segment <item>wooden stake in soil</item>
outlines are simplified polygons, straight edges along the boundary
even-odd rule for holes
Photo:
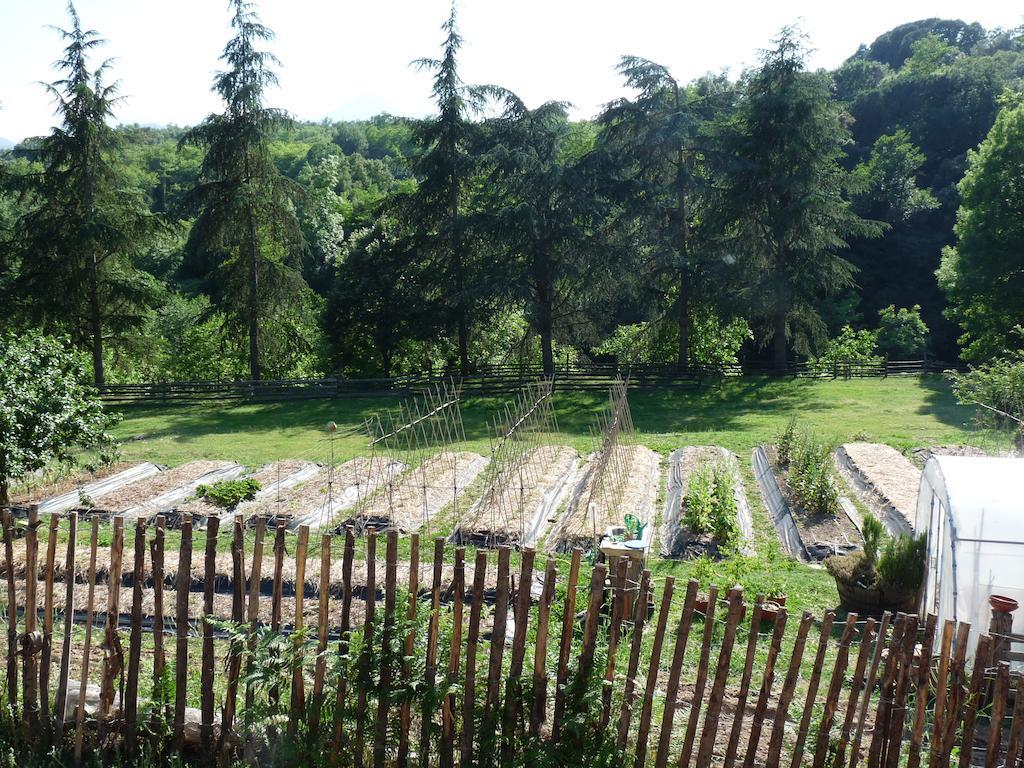
[[[634,768],[643,768],[646,762],[648,750],[648,741],[654,696],[656,687],[664,638],[671,606],[675,578],[668,576],[665,580],[659,611],[659,615],[652,647],[640,720],[638,726],[634,764]]]
[[[743,764],[744,768],[752,768],[757,757],[757,751],[762,732],[775,675],[775,667],[780,651],[788,615],[785,607],[780,607],[777,612],[768,654],[765,664],[757,703],[753,714],[746,755]]]
[[[697,768],[703,768],[711,765],[714,747],[717,737],[720,712],[724,700],[725,688],[729,674],[731,657],[736,637],[738,625],[745,611],[742,588],[734,587],[729,594],[729,605],[726,621],[725,633],[719,653],[718,664],[706,712],[697,759]]]
[[[63,637],[59,670],[57,694],[55,702],[56,718],[55,740],[59,743],[62,739],[65,721],[67,696],[70,668],[71,641],[74,624],[73,614],[74,610],[75,561],[78,517],[76,512],[70,512],[68,519],[69,524],[68,541],[64,564],[65,600],[63,618]]]
[[[191,579],[192,539],[192,520],[190,515],[184,514],[181,521],[181,533],[176,586],[176,602],[175,625],[176,638],[175,661],[175,685],[174,730],[175,740],[180,751],[184,749],[184,727],[188,674],[189,595]]]
[[[93,614],[96,579],[96,566],[98,543],[99,518],[94,516],[92,520],[90,546],[85,636],[83,645],[82,664],[80,673],[78,705],[76,712],[74,762],[77,767],[81,765],[84,734],[84,725],[85,705],[89,674],[93,621]]]
[[[1018,682],[1015,694],[1015,703],[1010,730],[1008,738],[1005,763],[1008,767],[1020,764],[1022,743],[1024,743],[1024,675],[1018,677]]]
[[[434,543],[433,564],[431,586],[431,612],[429,618],[424,676],[424,683],[428,690],[433,689],[436,683],[437,656],[442,569],[444,556],[445,540],[439,536]],[[429,764],[431,732],[434,718],[434,713],[428,699],[424,704],[421,721],[419,753],[421,767],[426,768]],[[411,601],[411,616],[415,617],[415,589]],[[410,654],[412,650],[408,637],[407,644]],[[409,710],[407,705],[405,711]]]
[[[606,664],[604,674],[604,686],[602,692],[602,707],[599,728],[603,732],[608,725],[610,718],[615,676],[615,669],[618,652],[618,647],[621,635],[623,618],[628,598],[626,590],[627,570],[627,558],[619,558],[615,566],[615,572],[613,576],[613,597]]]
[[[923,637],[915,691],[916,703],[915,717],[911,733],[907,764],[907,768],[919,768],[921,759],[921,750],[923,735],[927,725],[926,721],[931,671],[932,652],[937,620],[936,614],[930,614],[927,619]]]
[[[514,600],[514,630],[511,660],[505,687],[506,691],[502,724],[502,764],[510,764],[515,743],[514,732],[519,713],[519,703],[523,697],[522,674],[525,656],[535,553],[531,547],[522,550],[519,584]]]
[[[25,531],[25,592],[24,631],[21,653],[23,657],[23,716],[27,735],[34,736],[39,722],[38,677],[38,653],[41,649],[41,639],[37,633],[37,598],[38,576],[37,570],[38,548],[38,505],[30,505],[28,515],[28,519]],[[13,613],[17,613],[17,603],[10,603],[9,608]],[[8,569],[13,571],[13,562],[8,562]]]
[[[874,635],[875,621],[874,617],[869,617],[866,621],[860,635],[858,656],[853,676],[850,683],[851,690],[847,703],[844,720],[841,728],[833,764],[841,768],[845,765],[845,748],[849,744],[852,728],[853,720],[856,714],[857,702],[864,683],[864,676],[870,654],[870,648]]]
[[[541,725],[545,718],[547,706],[547,658],[549,635],[550,609],[554,598],[557,573],[556,561],[553,557],[549,557],[546,564],[543,589],[538,608],[538,617],[533,664],[532,701],[529,729],[529,735],[534,738],[539,734]]]
[[[473,764],[473,752],[475,725],[474,721],[477,648],[487,566],[487,552],[481,549],[476,552],[473,587],[466,650],[466,663],[463,702],[462,731],[460,762],[460,767],[467,768]]]
[[[655,768],[664,768],[667,764],[674,719],[678,706],[677,699],[682,667],[693,618],[695,602],[700,583],[692,578],[688,583],[684,604],[676,632],[676,639],[665,692],[665,704],[662,717],[655,763]],[[700,706],[695,701],[692,706]]]
[[[406,614],[407,631],[403,648],[402,678],[404,687],[412,685],[410,660],[415,649],[415,623],[417,612],[419,581],[419,534],[413,533],[410,537],[410,553],[408,583],[408,602]],[[398,768],[403,768],[407,765],[412,721],[410,700],[406,696],[401,702],[398,756]],[[421,746],[421,755],[429,749],[429,737],[426,751]],[[421,726],[421,732],[426,729],[425,721]],[[443,558],[443,541],[441,547],[441,557]]]
[[[689,766],[700,714],[700,708],[704,695],[708,672],[717,605],[718,591],[716,585],[710,585],[708,593],[708,605],[704,618],[704,631],[702,639],[701,653],[698,665],[698,674],[693,693],[688,721],[683,744],[679,759],[679,766]]]
[[[266,529],[266,519],[262,516],[257,518],[256,523],[252,565],[249,580],[249,592],[246,617],[249,627],[250,637],[248,645],[249,657],[247,664],[247,676],[251,673],[253,664],[252,655],[256,647],[257,639],[255,634],[259,620],[259,605],[262,576],[262,562],[264,554],[264,545]],[[245,694],[245,709],[252,708],[254,701],[254,692],[251,685],[247,683]]]
[[[979,639],[975,652],[975,662],[966,700],[964,710],[962,733],[960,743],[960,768],[970,768],[974,747],[974,733],[978,709],[982,706],[984,700],[985,680],[986,669],[991,662],[993,639],[988,635],[982,635]],[[933,756],[930,766],[937,766],[942,765]]]
[[[917,635],[918,617],[910,614],[902,646],[899,650],[899,654],[893,701],[888,713],[888,719],[886,725],[887,740],[883,741],[882,764],[888,768],[896,768],[899,763],[900,748],[903,741],[907,706],[908,693],[910,685],[912,664]]]
[[[286,521],[278,518],[274,544],[274,570],[272,583],[271,622],[271,632],[276,633],[281,632],[283,604],[283,571],[285,552],[285,539]],[[276,708],[280,703],[280,686],[275,682],[268,692],[269,702]]]
[[[626,678],[624,683],[617,735],[617,749],[625,750],[628,740],[632,711],[637,695],[636,677],[643,640],[643,632],[648,613],[650,586],[650,572],[645,568],[641,575],[637,596],[633,603],[632,636]]]
[[[880,627],[877,634],[872,662],[864,689],[863,699],[861,703],[857,725],[852,744],[850,759],[850,768],[854,768],[859,760],[861,742],[866,722],[866,717],[877,678],[880,663],[886,644],[886,633],[892,620],[892,614],[886,611],[882,617]],[[851,707],[856,703],[851,700]]]
[[[867,764],[871,768],[881,768],[882,764],[883,744],[886,740],[887,726],[892,705],[897,667],[908,624],[908,616],[901,612],[896,617],[892,639],[879,690],[879,700],[875,715],[875,721],[869,748]]]
[[[8,612],[6,671],[8,705],[13,719],[17,720],[18,684],[17,666],[18,652],[18,621],[17,610],[9,608]],[[17,605],[17,598],[15,577],[13,547],[14,531],[13,514],[8,510],[2,510],[7,584],[7,603],[9,607]]]
[[[216,550],[220,519],[216,516],[211,516],[207,522],[205,550],[203,604],[201,673],[201,727],[200,732],[203,754],[210,757],[213,749],[214,703],[215,648],[214,643],[213,626],[210,621],[214,611],[214,590],[216,578]]]
[[[54,606],[54,574],[59,517],[58,513],[51,513],[47,542],[47,547],[44,577],[45,581],[44,594],[44,610],[42,646],[40,661],[39,684],[41,695],[41,714],[47,737],[52,733],[52,725],[50,703],[50,680],[52,649]]]
[[[578,547],[573,550],[567,583],[557,671],[556,676],[556,687],[552,727],[552,741],[558,744],[561,734],[561,722],[564,709],[565,698],[564,689],[567,681],[569,668],[569,659],[571,650],[575,616],[576,597],[582,550]]]
[[[592,568],[588,604],[584,627],[583,644],[578,664],[579,679],[581,686],[588,679],[594,665],[597,635],[604,599],[604,590],[606,578],[606,567],[602,564],[597,564]]]
[[[452,634],[450,643],[446,682],[449,689],[455,684],[460,666],[460,657],[463,622],[465,586],[465,549],[460,547],[455,550],[455,562],[452,589]],[[454,765],[455,715],[458,706],[456,695],[453,691],[446,696],[442,716],[442,735],[440,749],[440,760],[441,768],[450,768]]]
[[[294,655],[289,716],[287,730],[289,738],[294,738],[297,732],[299,721],[305,710],[304,679],[304,656],[302,650],[302,632],[304,625],[305,573],[308,553],[309,525],[301,525],[299,530],[295,556],[295,580],[294,587],[295,611],[293,623]]]
[[[127,733],[127,745],[130,752],[134,750],[134,746],[136,731],[139,682],[139,668],[141,657],[142,633],[142,585],[144,574],[146,539],[146,523],[144,518],[140,518],[136,524],[134,543],[133,587],[129,647],[128,671],[125,694],[124,709],[125,726]]]
[[[359,674],[362,681],[367,681],[371,675],[370,664],[371,657],[369,645],[372,639],[375,616],[376,594],[376,531],[369,527],[366,536],[366,581],[365,614],[362,638],[362,651],[360,655]],[[365,758],[365,734],[367,699],[367,686],[364,682],[359,687],[357,703],[355,743],[355,761],[357,768],[362,768]]]
[[[342,610],[338,653],[343,659],[347,659],[350,643],[351,626],[352,570],[354,555],[354,531],[352,526],[346,526],[342,573]],[[345,710],[347,706],[347,684],[348,674],[351,670],[351,662],[346,660],[341,670],[337,684],[334,718],[333,746],[335,753],[340,756],[345,742],[345,732],[343,727]]]
[[[966,656],[971,625],[967,622],[959,622],[954,647],[953,661],[951,667],[951,696],[947,709],[955,713],[955,716],[947,718],[946,728],[942,737],[942,752],[947,755],[952,753],[964,707],[966,676]]]
[[[834,611],[827,611],[821,625],[821,631],[818,648],[807,689],[804,708],[801,718],[796,742],[793,749],[792,766],[796,768],[801,765],[805,745],[809,732],[811,719],[814,712],[814,706],[821,679],[822,670],[835,616]],[[846,625],[849,627],[849,617]]]
[[[823,768],[827,755],[830,735],[835,717],[849,659],[849,649],[855,632],[858,617],[856,613],[849,613],[840,641],[828,691],[825,699],[823,716],[819,726],[813,759],[813,768]],[[799,764],[794,757],[793,764],[794,768]]]
[[[386,758],[387,740],[387,729],[390,707],[390,698],[393,675],[393,654],[397,580],[397,563],[398,531],[392,528],[387,534],[384,623],[382,637],[382,649],[380,657],[378,705],[376,717],[373,760],[374,768],[384,768]]]
[[[766,764],[770,768],[776,768],[780,762],[786,719],[799,677],[800,667],[806,643],[806,638],[813,620],[813,614],[805,611],[798,630],[791,657],[790,665],[776,706],[776,710]],[[827,615],[826,621],[831,622]]]
[[[995,768],[999,763],[1002,729],[1009,689],[1009,663],[1000,660],[997,665],[987,746],[986,753],[985,768]]]
[[[496,593],[491,640],[485,712],[485,721],[492,717],[499,698],[499,685],[502,669],[502,663],[506,639],[507,621],[509,602],[509,579],[510,547],[503,546],[498,549],[498,559]]]

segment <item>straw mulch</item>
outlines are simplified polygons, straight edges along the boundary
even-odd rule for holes
[[[575,449],[565,446],[542,446],[531,450],[520,468],[503,474],[498,480],[470,510],[459,524],[456,539],[460,541],[520,544],[524,534],[532,525],[535,517],[550,499],[551,491],[569,474],[580,457]]]
[[[15,505],[25,505],[33,503],[38,503],[63,494],[138,465],[131,462],[120,462],[99,467],[94,472],[83,470],[54,477],[45,475],[41,478],[35,478],[18,486],[11,495],[11,503]]]
[[[598,485],[599,479],[591,473],[570,504],[556,539],[556,547],[563,551],[576,546],[591,547],[599,542],[608,527],[623,525],[626,513],[634,514],[642,523],[653,524],[660,481],[660,455],[645,446],[637,445],[618,445],[614,449],[618,455],[614,458],[623,468],[625,480],[620,491]],[[587,509],[588,498],[591,505]]]
[[[350,522],[363,526],[369,523],[386,525],[404,531],[416,531],[448,505],[454,502],[472,483],[487,464],[487,459],[477,453],[444,451],[425,461],[417,467],[402,473],[372,494],[366,501],[358,506]]]
[[[210,472],[231,466],[234,462],[215,460],[197,460],[182,465],[99,496],[93,500],[95,507],[90,511],[116,514],[140,505],[165,493],[188,484]]]
[[[889,505],[912,527],[915,519],[921,472],[905,455],[888,445],[871,443],[847,443],[841,448],[867,488],[877,493],[883,503]]]
[[[264,466],[255,473],[243,475],[244,479],[251,479],[257,481],[262,489],[299,471],[308,465],[308,462],[300,461],[278,461]],[[187,513],[197,518],[204,518],[223,513],[223,508],[202,498],[193,498],[175,506],[175,511],[178,515]],[[257,493],[257,500],[261,494]]]

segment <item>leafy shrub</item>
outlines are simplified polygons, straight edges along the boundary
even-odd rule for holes
[[[864,519],[862,534],[864,541],[863,548],[864,556],[864,560],[867,565],[874,567],[877,563],[881,544],[886,537],[886,533],[882,524],[874,515],[867,514]]]
[[[739,531],[736,517],[737,511],[734,493],[735,479],[732,471],[725,461],[701,462],[692,472],[683,504],[685,525],[692,533],[713,535],[721,545],[730,546],[738,539]]]
[[[911,309],[903,308],[896,310],[895,305],[889,305],[879,311],[879,320],[877,332],[878,349],[881,353],[896,357],[914,357],[923,355],[926,349],[929,330],[922,318],[920,305],[914,305]]]
[[[882,358],[878,354],[876,332],[865,329],[855,330],[848,325],[843,327],[839,336],[829,340],[823,352],[810,360],[812,368],[819,371],[827,371],[835,365],[849,363],[868,365],[878,364],[882,362]]]
[[[927,540],[924,534],[916,536],[902,534],[887,539],[877,565],[878,582],[883,587],[911,590],[919,589],[922,580],[927,549]]]
[[[921,586],[927,549],[926,535],[915,536],[903,534],[893,537],[888,534],[880,521],[872,515],[867,515],[864,520],[863,533],[864,540],[863,551],[829,558],[827,564],[829,571],[839,579],[853,583],[859,583],[868,588],[878,588],[888,592],[913,592]]]
[[[252,500],[261,489],[260,483],[256,479],[247,478],[243,479],[225,480],[209,485],[199,485],[196,489],[195,496],[215,505],[227,509],[233,508],[243,501]]]
[[[839,511],[839,492],[832,475],[831,449],[809,430],[805,430],[799,434],[792,449],[792,456],[789,463],[787,479],[790,488],[798,504],[810,513],[834,515]]]
[[[784,430],[778,438],[777,443],[778,462],[781,467],[787,467],[791,460],[793,447],[796,441],[797,434],[797,420],[795,416],[790,418]]]
[[[961,404],[970,405],[981,403],[1018,419],[1024,419],[1024,353],[1019,352],[972,369],[966,373],[950,372],[954,392]],[[1016,421],[987,408],[979,409],[979,418],[983,423],[993,426],[1020,426]]]

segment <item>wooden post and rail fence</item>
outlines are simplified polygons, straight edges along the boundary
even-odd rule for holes
[[[409,396],[442,382],[457,381],[465,395],[498,395],[518,392],[525,384],[548,378],[538,365],[491,365],[481,367],[465,377],[449,371],[427,371],[389,378],[337,378],[242,381],[188,381],[106,385],[99,388],[100,397],[108,404],[122,406],[137,404],[162,405],[231,401],[258,402],[379,396]],[[664,389],[703,385],[741,376],[774,376],[827,379],[884,378],[891,376],[913,376],[942,372],[946,366],[935,361],[919,360],[900,361],[885,359],[876,363],[851,362],[793,363],[782,372],[766,364],[681,367],[668,364],[575,364],[557,368],[551,378],[559,389],[573,391],[603,391],[618,379],[628,380],[630,387],[636,389]]]
[[[295,764],[398,766],[624,765],[636,768],[678,766],[947,767],[1020,765],[1024,731],[1024,678],[1012,679],[1007,664],[992,662],[992,638],[983,635],[972,661],[966,654],[969,627],[901,613],[878,618],[793,612],[733,588],[724,594],[643,570],[638,579],[628,578],[625,560],[591,566],[580,551],[541,563],[533,550],[467,551],[438,539],[421,554],[417,535],[402,540],[394,529],[357,538],[351,528],[313,541],[305,526],[295,536],[258,520],[253,530],[212,520],[193,542],[192,520],[184,518],[176,552],[162,518],[132,525],[117,517],[101,530],[100,520],[54,516],[42,521],[33,508],[22,530],[8,512],[3,519],[7,634],[5,707],[7,737],[75,764],[91,757],[129,762],[140,754],[175,755],[206,765],[240,759],[257,764],[284,747]],[[89,530],[86,552],[78,553],[79,525]],[[230,558],[217,548],[223,537],[230,542]]]

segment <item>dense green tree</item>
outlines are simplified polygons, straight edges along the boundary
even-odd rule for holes
[[[90,387],[86,362],[82,354],[60,340],[32,332],[1,335],[0,343],[0,436],[0,507],[9,503],[9,493],[12,483],[55,462],[72,465],[81,458],[82,451],[111,445],[107,431],[114,420],[103,411],[94,389]]]
[[[1018,99],[1003,108],[988,135],[977,151],[970,154],[968,171],[959,187],[962,202],[955,227],[956,245],[944,251],[937,279],[951,302],[949,313],[962,329],[963,358],[970,360],[984,361],[1003,354],[1007,350],[1024,350],[1024,186],[1020,183],[1024,173],[1024,104]]]
[[[564,103],[550,102],[531,110],[512,93],[504,94],[504,113],[486,123],[488,151],[484,160],[488,238],[492,256],[489,271],[504,300],[527,307],[526,317],[540,340],[544,373],[554,374],[554,348],[556,327],[580,316],[580,297],[594,290],[594,283],[602,274],[602,246],[592,237],[594,220],[600,217],[601,202],[592,189],[584,158],[573,144],[573,134]]]
[[[635,98],[613,101],[601,115],[603,150],[616,159],[620,169],[613,187],[621,206],[619,227],[640,236],[627,239],[628,249],[636,256],[645,291],[658,293],[657,310],[675,326],[677,366],[684,367],[693,359],[691,329],[696,315],[717,309],[725,295],[722,285],[713,285],[723,263],[714,252],[707,213],[714,189],[707,156],[714,151],[706,126],[717,113],[729,111],[732,92],[725,78],[708,77],[689,87],[680,84],[664,66],[638,57],[623,57],[618,67],[628,87],[637,91]]]
[[[46,331],[68,333],[77,346],[91,349],[93,376],[97,385],[105,383],[104,352],[106,342],[137,330],[144,322],[148,309],[160,300],[161,287],[146,273],[134,268],[132,257],[158,229],[158,220],[151,214],[141,193],[126,181],[126,168],[119,162],[120,135],[109,125],[117,99],[117,83],[106,83],[109,61],[91,70],[88,56],[105,42],[94,30],[84,30],[73,4],[69,3],[70,30],[57,30],[67,44],[56,66],[63,76],[46,87],[55,101],[59,125],[29,153],[34,163],[26,171],[7,178],[9,186],[29,196],[29,205],[16,220],[10,242],[17,253],[18,273],[8,290],[8,307],[16,307],[31,324]]]
[[[853,266],[842,255],[851,236],[868,234],[875,228],[854,213],[847,198],[850,178],[839,163],[848,134],[839,107],[830,95],[831,79],[826,73],[806,71],[803,40],[795,30],[786,28],[763,58],[761,67],[745,76],[744,93],[736,115],[722,139],[729,156],[720,213],[728,223],[729,243],[742,257],[749,277],[748,294],[759,341],[772,342],[774,365],[780,370],[786,367],[791,338],[797,351],[807,354],[824,329],[817,307],[822,296],[834,294],[852,283]]]
[[[894,358],[903,359],[919,357],[926,353],[929,329],[922,318],[919,305],[897,310],[893,304],[880,310],[877,333],[878,348],[880,352]]]
[[[288,125],[291,119],[283,111],[263,105],[265,88],[278,82],[272,68],[277,62],[275,55],[257,46],[273,38],[273,33],[261,23],[253,5],[245,0],[233,0],[231,24],[235,32],[220,58],[228,67],[215,77],[213,90],[224,100],[225,112],[211,115],[181,138],[181,146],[198,146],[205,150],[199,182],[189,196],[199,212],[191,230],[186,251],[185,271],[204,277],[213,299],[229,323],[248,337],[249,377],[258,381],[267,363],[280,370],[281,365],[268,354],[267,341],[284,342],[288,354],[310,345],[303,331],[303,316],[308,316],[310,292],[300,270],[302,237],[293,202],[299,191],[298,186],[282,175],[274,164],[268,146],[275,132]],[[267,325],[273,326],[273,332],[264,334]]]
[[[469,118],[480,108],[484,95],[483,90],[464,84],[458,73],[458,54],[463,42],[457,28],[454,3],[448,18],[442,26],[445,36],[441,59],[422,59],[415,62],[418,68],[434,73],[432,94],[438,111],[436,117],[418,122],[413,129],[413,141],[418,150],[413,160],[413,170],[418,181],[417,189],[395,210],[410,232],[418,232],[417,248],[423,259],[431,262],[436,285],[444,292],[445,312],[455,330],[457,339],[459,368],[463,376],[469,373],[470,334],[479,300],[472,253],[467,239],[469,181],[475,173],[476,159],[468,150],[478,128]]]

